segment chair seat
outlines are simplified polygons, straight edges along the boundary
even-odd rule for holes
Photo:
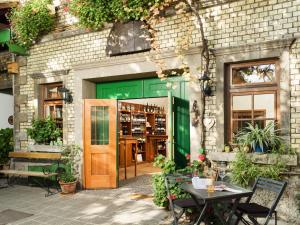
[[[260,205],[256,203],[239,203],[237,207],[238,210],[244,213],[251,215],[267,215],[269,213],[270,209],[266,207]]]
[[[192,198],[187,198],[189,199],[177,199],[173,200],[174,205],[175,205],[181,208],[191,208],[196,207],[196,203],[195,202]]]

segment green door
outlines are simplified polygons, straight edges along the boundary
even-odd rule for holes
[[[185,167],[187,163],[186,154],[190,154],[190,120],[189,105],[189,101],[187,100],[176,97],[173,97],[173,109],[174,119],[173,117],[174,123],[173,127],[174,131],[174,160],[176,164],[179,168],[181,168]]]

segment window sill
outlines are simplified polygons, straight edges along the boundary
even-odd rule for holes
[[[34,145],[30,145],[28,146],[28,150],[31,152],[49,152],[58,153],[62,152],[62,146],[46,145],[42,145],[36,144]]]
[[[259,164],[274,164],[276,161],[277,155],[275,154],[270,154],[252,153],[248,153],[252,160],[252,162]],[[224,152],[212,152],[208,153],[208,158],[213,161],[221,161],[230,162],[234,161],[236,154],[237,153],[232,152],[228,153]],[[286,165],[291,166],[296,166],[298,165],[297,160],[297,155],[281,155],[280,158],[287,163],[286,164]]]

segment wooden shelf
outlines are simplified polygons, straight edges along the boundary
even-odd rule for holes
[[[124,120],[130,117],[130,121],[119,121],[119,129],[123,135],[119,137],[127,137],[133,138],[138,141],[137,145],[138,150],[137,154],[140,154],[144,162],[149,162],[153,161],[154,157],[158,152],[154,147],[153,144],[156,140],[161,139],[167,140],[166,132],[157,132],[159,131],[156,129],[162,127],[166,131],[166,118],[166,114],[161,112],[145,112],[146,105],[123,102],[119,102],[119,116],[124,118]],[[131,151],[133,151],[129,145],[127,151],[126,149],[128,160],[127,158],[128,166],[134,160]],[[145,139],[145,142],[140,142],[137,140],[141,138]],[[165,155],[166,150],[161,150],[159,152]],[[161,119],[160,118],[164,119],[165,121],[156,121]],[[124,130],[127,133],[124,136]],[[133,129],[138,128],[137,131]],[[130,108],[132,110],[126,110]],[[137,121],[140,119],[142,121]]]

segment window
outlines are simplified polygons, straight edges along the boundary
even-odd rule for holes
[[[279,65],[277,60],[268,60],[264,61],[261,61],[245,63],[232,64],[228,66],[228,71],[226,83],[226,89],[225,98],[227,106],[226,125],[226,139],[227,143],[232,143],[235,135],[242,129],[248,126],[248,124],[257,125],[261,128],[265,127],[268,123],[273,122],[271,123],[279,122],[279,84]]]
[[[50,116],[50,117],[56,121],[57,128],[58,127],[62,129],[63,125],[63,102],[61,93],[57,91],[59,87],[62,87],[62,83],[52,83],[50,84],[46,84],[42,85],[42,102],[43,108],[42,106],[43,115],[45,118]]]

